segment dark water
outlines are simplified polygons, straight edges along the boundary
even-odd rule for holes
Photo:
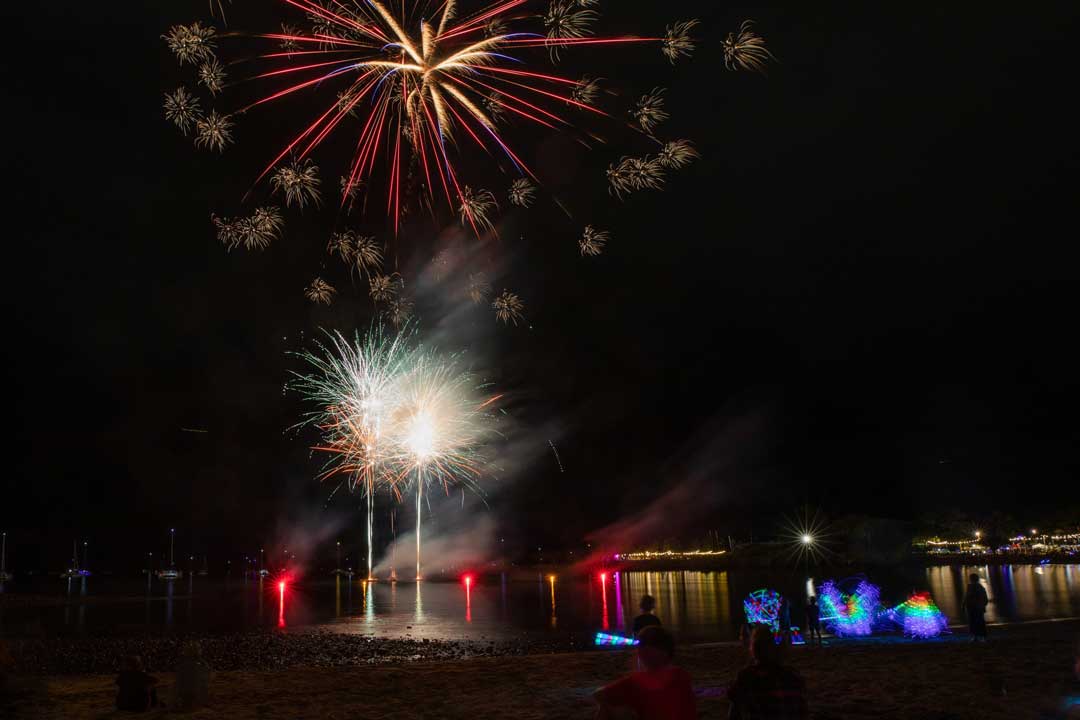
[[[280,628],[291,633],[315,628],[355,634],[438,639],[507,638],[522,634],[608,630],[615,633],[629,627],[642,593],[656,596],[659,616],[686,641],[731,640],[743,620],[742,599],[755,588],[774,587],[801,602],[805,592],[805,574],[742,568],[728,571],[623,572],[589,576],[517,574],[514,579],[500,573],[476,578],[468,587],[462,582],[428,582],[368,583],[338,579],[296,580],[281,590],[275,580],[224,580],[195,577],[167,583],[96,577],[70,584],[54,578],[7,584],[8,602],[0,602],[0,634],[13,637],[52,634],[112,635],[169,632],[230,632],[261,627]],[[896,568],[868,572],[870,580],[882,586],[882,602],[896,604],[911,590],[928,590],[951,621],[962,622],[960,602],[968,572],[979,572],[992,600],[987,613],[989,622],[1014,622],[1080,616],[1080,565]],[[47,607],[18,603],[18,595],[32,593],[53,600]]]

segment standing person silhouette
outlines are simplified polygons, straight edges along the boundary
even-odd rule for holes
[[[806,611],[807,641],[811,644],[813,644],[815,636],[819,647],[822,643],[820,624],[820,613],[816,596],[810,596],[807,602]]]
[[[969,583],[966,590],[963,602],[963,606],[966,610],[969,623],[969,630],[972,642],[987,640],[987,629],[984,615],[989,599],[985,589],[980,582],[981,578],[977,573],[971,573],[969,577]]]
[[[642,613],[633,619],[632,630],[635,637],[645,628],[651,626],[661,626],[662,622],[654,613],[656,602],[654,598],[647,594],[642,596],[639,606]]]

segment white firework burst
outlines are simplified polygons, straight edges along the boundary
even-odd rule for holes
[[[510,203],[517,206],[527,208],[531,206],[534,201],[536,190],[535,186],[526,178],[518,178],[513,181],[508,193],[508,198]]]
[[[296,37],[302,37],[302,32],[299,27],[288,23],[281,23],[281,32],[282,38],[279,42],[280,49],[286,52],[293,52],[299,50],[300,44]]]
[[[484,26],[484,35],[488,38],[505,36],[509,33],[509,29],[505,22],[499,18],[494,18],[486,22]]]
[[[280,209],[276,206],[264,206],[255,209],[251,218],[252,230],[259,238],[259,242],[267,245],[273,240],[279,237],[284,226],[284,219]]]
[[[208,115],[196,119],[196,129],[195,146],[223,152],[226,146],[234,142],[231,131],[233,124],[228,115],[219,115],[216,110],[212,110]]]
[[[652,92],[644,95],[638,100],[631,114],[644,132],[651,135],[654,128],[670,116],[664,109],[664,88],[654,88]]]
[[[663,167],[671,169],[679,169],[689,164],[694,160],[700,158],[700,154],[689,140],[671,140],[664,144],[658,156],[658,160]]]
[[[310,302],[322,304],[330,305],[336,293],[336,289],[320,277],[316,277],[309,286],[305,289],[305,295]]]
[[[363,275],[370,276],[372,272],[381,268],[383,257],[382,251],[374,236],[363,236],[357,235],[352,243],[351,260],[355,269]]]
[[[183,87],[179,87],[174,93],[166,93],[164,104],[165,116],[175,124],[185,136],[195,124],[200,114],[200,107],[198,99],[192,95]]]
[[[673,65],[679,57],[689,57],[695,49],[695,42],[691,35],[691,31],[700,24],[697,19],[677,22],[666,28],[666,35],[662,44],[662,52]]]
[[[286,206],[296,205],[302,210],[309,202],[317,206],[321,204],[319,189],[321,182],[318,176],[318,168],[309,157],[302,160],[296,158],[287,166],[277,168],[271,178],[271,184],[275,191],[283,191]]]
[[[478,233],[482,229],[489,231],[493,230],[492,214],[498,207],[494,196],[491,192],[481,189],[474,192],[469,186],[465,186],[461,189],[460,198],[459,214],[463,225],[470,224]]]
[[[224,66],[215,58],[211,58],[200,66],[198,75],[200,83],[204,85],[212,95],[215,95],[224,88],[225,76]]]
[[[190,25],[176,25],[170,28],[169,32],[162,36],[166,41],[169,48],[176,56],[181,64],[188,62],[194,63],[207,60],[213,57],[215,42],[214,37],[216,32],[213,27],[203,27],[198,21]]]
[[[730,71],[739,69],[759,72],[766,75],[766,62],[776,59],[766,47],[764,39],[752,31],[753,20],[746,20],[741,25],[739,31],[730,33],[722,44],[724,51],[725,65]]]
[[[524,319],[523,311],[524,305],[520,298],[515,293],[506,290],[493,301],[492,306],[495,311],[497,320],[507,324],[512,323],[516,326],[518,322]]]
[[[473,303],[479,304],[485,301],[488,295],[490,295],[492,288],[483,272],[469,273],[466,289],[466,293]]]
[[[579,240],[579,248],[582,256],[597,256],[602,252],[610,237],[609,231],[602,231],[594,229],[591,225],[586,225],[582,236]]]

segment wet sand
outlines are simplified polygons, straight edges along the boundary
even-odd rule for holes
[[[502,657],[488,657],[327,668],[303,667],[277,671],[223,671],[212,674],[210,707],[184,716],[196,718],[468,718],[591,718],[591,691],[630,668],[632,651],[611,650]],[[824,648],[792,647],[788,660],[806,679],[812,718],[1032,718],[1057,697],[1070,675],[1080,621],[1065,621],[992,628],[991,643],[971,644],[961,633],[938,641],[918,642],[886,637],[862,642],[837,641]],[[37,687],[34,697],[24,696],[5,708],[13,717],[56,718],[127,717],[111,710],[115,692],[110,675],[75,675],[66,677],[18,678],[21,684]],[[701,718],[727,718],[726,685],[747,659],[741,647],[726,643],[680,648],[678,660],[694,677]],[[168,702],[174,677],[160,672],[162,698]],[[182,716],[164,709],[142,717]]]

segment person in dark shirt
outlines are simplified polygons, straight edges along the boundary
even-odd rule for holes
[[[654,613],[656,602],[652,596],[647,594],[642,596],[639,607],[643,613],[633,619],[632,628],[633,633],[636,637],[644,628],[651,626],[661,626],[662,622]]]
[[[675,646],[673,636],[660,625],[644,627],[638,637],[639,643],[637,652],[639,669],[600,689],[593,696],[599,706],[595,717],[599,720],[609,720],[617,709],[629,709],[638,720],[697,720],[696,702],[690,676],[687,671],[672,664]]]
[[[791,644],[791,604],[786,596],[781,599],[777,617],[778,631],[785,645]]]
[[[728,690],[728,698],[730,702],[729,718],[733,720],[804,720],[809,717],[803,680],[795,671],[781,665],[775,640],[770,628],[766,626],[754,627],[750,645],[752,664],[739,672],[734,683]]]
[[[116,705],[118,710],[134,712],[144,712],[159,705],[156,691],[157,679],[143,671],[141,659],[137,656],[128,656],[125,660],[120,673],[116,680],[118,691]]]
[[[969,575],[969,582],[964,596],[963,605],[967,613],[972,641],[987,641],[987,629],[984,614],[989,601],[987,593],[980,581],[980,577],[976,572]]]
[[[812,596],[808,598],[806,609],[807,642],[813,644],[815,635],[816,636],[818,646],[822,644],[819,617],[819,609],[816,596]]]

